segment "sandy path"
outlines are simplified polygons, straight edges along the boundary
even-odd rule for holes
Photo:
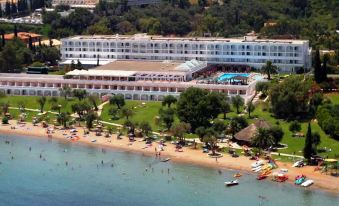
[[[161,152],[161,158],[170,157],[172,160],[187,163],[222,169],[226,169],[243,170],[252,173],[250,166],[254,161],[249,160],[247,157],[242,156],[238,158],[233,158],[227,154],[217,160],[209,157],[200,150],[198,150],[191,148],[184,148],[184,152],[176,152],[174,145],[167,143],[165,150]],[[87,144],[120,149],[150,155],[155,155],[155,149],[158,145],[158,143],[153,143],[152,147],[145,148],[145,142],[138,140],[132,143],[128,142],[128,138],[124,138],[119,141],[114,134],[111,138],[106,138],[102,136],[98,137],[93,133],[86,137],[83,136],[83,128],[77,128],[80,139],[78,142]],[[280,162],[278,161],[277,163],[279,167],[277,170],[284,168],[288,169],[289,182],[293,182],[294,177],[300,174],[304,174],[309,178],[314,180],[315,184],[310,188],[320,188],[335,194],[339,196],[339,179],[335,177],[323,174],[319,172],[314,172],[314,167],[308,166],[301,168],[293,168],[291,163]],[[11,121],[11,125],[4,125],[0,126],[0,134],[15,134],[48,138],[47,137],[46,130],[39,126],[34,126],[30,123],[26,123],[23,127],[16,125],[16,121]],[[54,138],[69,141],[63,133],[67,133],[69,136],[69,131],[57,130],[52,134]],[[12,129],[10,128],[15,125],[17,129]],[[92,140],[96,140],[96,142],[92,142]]]

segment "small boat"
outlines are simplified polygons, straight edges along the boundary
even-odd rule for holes
[[[262,166],[257,166],[259,167],[252,168],[252,171],[257,171],[257,170],[262,168]]]
[[[296,161],[292,166],[293,167],[300,167],[304,166],[304,161],[302,160],[298,160],[300,161]]]
[[[262,180],[267,178],[269,176],[267,175],[259,174],[261,175],[258,175],[256,179],[258,180]]]
[[[296,179],[294,183],[297,185],[300,185],[305,182],[306,178],[307,177],[301,177],[297,179]]]
[[[166,159],[159,160],[162,162],[167,162],[171,159],[170,158],[166,158]]]
[[[314,182],[314,181],[310,179],[308,180],[307,180],[301,184],[301,186],[306,187],[311,186]]]
[[[237,173],[233,175],[235,176],[233,177],[238,178],[242,176],[242,174],[241,173]]]
[[[90,141],[93,142],[93,143],[97,141],[98,140],[93,139],[93,140]]]
[[[254,168],[255,168],[264,164],[264,161],[263,160],[259,160],[259,161],[254,162],[256,163],[251,164],[251,167]]]
[[[260,166],[258,167],[254,169],[256,170],[252,170],[255,172],[256,172],[256,173],[261,171],[262,169],[262,167]]]
[[[239,184],[238,180],[232,180],[234,181],[229,181],[225,182],[225,185],[229,187],[230,186],[234,186]]]

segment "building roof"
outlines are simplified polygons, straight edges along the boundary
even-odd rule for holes
[[[264,120],[257,120],[256,122],[251,124],[247,127],[243,129],[237,133],[235,135],[235,139],[239,140],[240,141],[251,142],[256,133],[259,128],[263,128],[267,129],[271,127],[271,125],[267,122]]]
[[[60,41],[56,39],[52,39],[53,46],[60,46],[61,44],[61,42]],[[41,45],[44,45],[49,46],[50,42],[49,40],[42,40],[41,43]],[[33,45],[38,46],[39,44],[39,42],[34,42]]]
[[[149,71],[164,72],[168,72],[179,71],[175,68],[178,67],[181,63],[182,65],[182,62],[162,61],[142,61],[116,60],[112,62],[95,68],[95,70],[106,70],[115,71],[119,70],[130,71]]]
[[[234,38],[212,37],[180,37],[166,36],[152,35],[148,35],[144,33],[139,34],[129,35],[121,35],[117,34],[113,35],[80,35],[66,38],[63,40],[101,40],[105,41],[110,40],[115,40],[146,41],[144,42],[151,41],[167,41],[171,40],[176,41],[191,41],[212,42],[230,42],[239,43],[243,42],[264,43],[282,43],[301,44],[309,41],[308,40],[276,39],[265,39],[253,38],[253,36],[249,36]],[[250,38],[244,38],[246,37],[252,37]]]
[[[76,70],[78,69],[71,71],[66,74],[66,75],[81,76],[102,76],[119,77],[129,77],[134,75],[137,73],[134,71],[114,70],[113,71],[107,70],[91,69],[93,70]]]
[[[33,33],[23,32],[18,32],[17,34],[19,39],[24,40],[28,40],[30,36],[33,38],[42,37],[42,35]],[[5,40],[12,40],[14,37],[15,36],[14,33],[9,33],[11,34],[5,34]]]

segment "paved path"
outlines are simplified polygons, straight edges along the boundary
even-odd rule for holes
[[[24,110],[37,112],[40,113],[40,109],[35,109],[25,108]],[[50,111],[43,111],[46,112],[54,114],[58,114],[58,112]],[[21,108],[15,107],[9,107],[9,109],[21,110],[19,109]]]
[[[303,156],[297,155],[288,154],[284,153],[272,152],[270,153],[274,155],[279,155],[280,153],[280,156],[290,157],[301,158],[305,158]]]

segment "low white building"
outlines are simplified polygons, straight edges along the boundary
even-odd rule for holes
[[[194,79],[200,73],[208,70],[207,62],[200,62],[196,60],[181,62],[166,61],[162,62],[147,61],[143,62],[139,61],[124,61],[120,60],[89,70],[75,70],[68,72],[65,76],[57,75],[19,74],[6,74],[0,73],[0,91],[9,95],[51,96],[60,96],[60,88],[67,86],[73,89],[84,89],[89,93],[101,96],[109,94],[123,94],[126,99],[157,101],[162,100],[164,96],[168,95],[179,96],[181,92],[190,87],[196,87],[213,91],[224,93],[230,96],[235,95],[241,95],[247,102],[255,93],[255,85],[258,79],[252,77],[257,74],[249,74],[245,81],[238,80],[234,82],[228,81],[219,82],[215,81],[211,82]]]
[[[176,61],[187,61],[194,59],[201,61],[205,61],[209,64],[246,65],[256,68],[260,68],[268,61],[272,61],[274,65],[278,66],[281,72],[293,72],[299,68],[309,69],[311,66],[311,50],[308,40],[282,40],[260,39],[252,35],[241,38],[215,38],[185,37],[174,37],[150,36],[146,34],[126,35],[117,35],[106,36],[76,36],[62,39],[61,54],[63,61],[77,60],[88,61],[92,62],[97,60],[109,62],[115,60],[132,60],[155,61],[173,60]]]

